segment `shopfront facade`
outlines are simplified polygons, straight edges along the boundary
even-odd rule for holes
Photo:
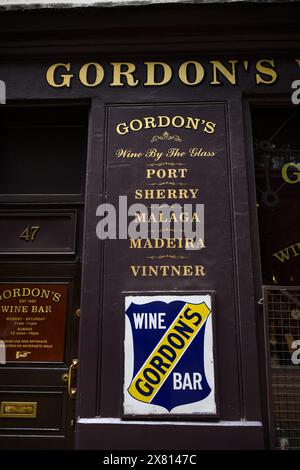
[[[299,222],[300,182],[299,138],[300,110],[299,3],[250,4],[243,2],[210,4],[191,4],[39,9],[6,9],[1,11],[0,79],[6,87],[5,104],[1,104],[0,247],[0,338],[5,344],[5,360],[0,367],[0,446],[4,449],[239,449],[300,448],[300,226]]]

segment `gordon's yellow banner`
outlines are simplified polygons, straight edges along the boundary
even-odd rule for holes
[[[133,379],[128,389],[131,396],[137,400],[148,403],[150,403],[153,398],[163,384],[195,337],[203,326],[211,312],[204,302],[200,304],[186,303],[178,314],[153,351]]]

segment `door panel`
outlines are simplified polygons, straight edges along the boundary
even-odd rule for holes
[[[75,264],[59,265],[37,264],[7,265],[3,270],[6,274],[4,284],[2,272],[0,279],[0,310],[12,307],[28,307],[25,312],[11,313],[1,313],[0,325],[3,339],[8,342],[7,352],[6,363],[1,366],[0,383],[0,410],[6,406],[8,413],[0,413],[0,446],[2,441],[1,435],[16,435],[38,431],[40,436],[46,435],[50,432],[63,438],[65,448],[72,448],[74,428],[73,430],[75,400],[70,400],[68,393],[68,371],[73,358],[77,356],[79,317],[75,314],[79,307],[80,279],[80,263]],[[55,312],[51,305],[51,299],[39,299],[38,296],[52,295],[53,299],[58,294],[66,294],[62,308]],[[27,403],[34,403],[36,408],[36,416],[25,415],[18,417],[18,408],[26,408]],[[14,439],[5,438],[3,448],[15,447]],[[23,277],[12,277],[11,272],[22,271]],[[18,305],[15,298],[3,299],[15,294],[19,302],[25,302]],[[73,375],[72,387],[76,386],[76,371]],[[42,309],[41,313],[31,313],[32,308],[38,311]],[[35,445],[43,447],[43,439]],[[17,332],[21,333],[18,340]]]

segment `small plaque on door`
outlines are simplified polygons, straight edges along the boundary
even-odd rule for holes
[[[76,221],[76,211],[62,212],[21,212],[12,212],[0,211],[0,253],[3,255],[30,255],[53,254],[66,254],[71,255],[75,253]]]
[[[55,284],[13,283],[11,284],[0,284],[0,338],[5,344],[5,355],[6,362],[63,362],[65,346],[65,329],[67,305],[68,284]]]

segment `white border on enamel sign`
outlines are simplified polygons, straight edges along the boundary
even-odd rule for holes
[[[213,351],[213,341],[212,310],[211,294],[199,295],[182,295],[129,295],[125,296],[125,328],[124,351],[124,396],[123,409],[124,415],[184,415],[188,414],[199,415],[215,415],[217,411],[215,396],[214,360]],[[182,404],[172,407],[165,401],[166,407],[151,403],[146,403],[135,398],[129,392],[134,379],[134,374],[137,378],[137,370],[134,371],[135,365],[135,359],[134,332],[132,328],[132,324],[126,313],[132,304],[136,306],[143,305],[147,312],[147,304],[151,303],[156,301],[165,303],[167,305],[175,301],[184,302],[184,305],[189,304],[204,304],[206,309],[209,313],[206,319],[203,340],[203,348],[199,355],[203,353],[202,366],[202,372],[204,367],[205,382],[209,385],[210,392],[205,398],[187,403]],[[197,379],[194,384],[192,374],[182,374],[181,381],[182,389],[190,389],[194,387],[202,388]],[[143,329],[144,340],[146,349],[152,335],[155,331],[155,327],[150,328],[140,327],[144,323],[139,322],[139,330]],[[184,390],[178,390],[178,382],[173,380],[173,387],[169,391],[170,400],[173,402],[175,396],[171,397],[172,394],[180,393],[184,396]],[[177,361],[178,365],[182,357],[191,347],[195,350],[188,353],[193,353],[196,361],[198,352],[193,345],[193,340],[191,340],[182,356]],[[177,368],[171,365],[169,375],[172,376],[172,370]],[[163,334],[168,331],[169,325],[160,333]],[[151,352],[156,349],[154,348],[147,353],[145,357],[150,356]],[[154,312],[154,314],[162,313],[161,318],[165,318],[163,312]],[[157,321],[157,325],[162,326],[162,322]],[[140,321],[143,314],[139,313]],[[197,376],[201,375],[196,373]],[[189,376],[184,378],[185,375]]]

